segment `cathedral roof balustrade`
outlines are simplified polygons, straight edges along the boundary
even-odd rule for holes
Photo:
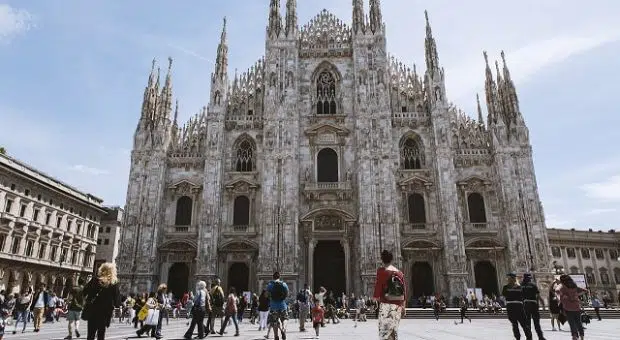
[[[430,114],[426,112],[422,111],[416,112],[403,112],[393,111],[392,116],[392,127],[409,127],[415,129],[418,127],[427,125],[430,121]]]
[[[239,130],[258,129],[262,129],[264,125],[264,120],[262,116],[248,115],[227,115],[226,117],[225,126],[227,130]]]

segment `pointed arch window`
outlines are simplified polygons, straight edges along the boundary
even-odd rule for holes
[[[234,167],[235,171],[240,172],[250,172],[254,171],[255,167],[255,148],[253,142],[246,138],[240,141],[237,145],[235,157],[235,163]]]
[[[319,115],[332,115],[337,114],[336,89],[336,79],[332,73],[327,71],[323,71],[317,76],[316,87],[316,94],[317,98],[316,107],[316,113]]]
[[[401,165],[403,169],[410,170],[417,169],[421,169],[423,165],[423,158],[422,154],[420,150],[419,143],[412,137],[407,137],[401,144],[400,152],[401,156]]]
[[[193,203],[191,198],[186,196],[178,198],[176,208],[175,225],[180,226],[187,226],[191,225]]]

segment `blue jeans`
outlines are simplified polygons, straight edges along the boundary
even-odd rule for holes
[[[220,334],[223,334],[228,323],[231,318],[235,327],[236,333],[237,334],[239,333],[239,329],[238,324],[237,317],[236,313],[232,313],[232,315],[231,315],[227,313],[225,317],[223,323],[222,321],[221,327]]]
[[[24,311],[17,311],[15,320],[14,331],[17,331],[17,327],[20,320],[23,324],[22,332],[24,332],[26,328],[28,322],[30,310],[26,310]]]
[[[583,326],[581,320],[581,311],[565,311],[567,319],[567,321],[569,324],[571,331],[571,333],[573,337],[580,336],[584,336],[584,331]]]

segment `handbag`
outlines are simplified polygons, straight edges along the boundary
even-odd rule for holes
[[[82,309],[81,315],[81,319],[85,321],[88,321],[91,316],[93,312],[92,310],[93,304],[103,288],[104,287],[100,287],[97,293],[94,297],[90,298],[90,296],[85,303]]]
[[[152,326],[157,326],[157,325],[159,321],[159,316],[160,310],[154,309],[149,309],[148,312],[148,316],[147,316],[145,321],[145,325]]]
[[[143,321],[147,318],[149,309],[148,306],[144,305],[140,310],[138,313],[137,317],[139,321]]]

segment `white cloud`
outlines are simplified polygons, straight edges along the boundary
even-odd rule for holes
[[[14,8],[7,4],[0,4],[0,42],[10,42],[14,37],[31,29],[34,22],[33,17],[27,10]]]
[[[620,173],[609,177],[603,181],[581,185],[581,189],[585,191],[585,192],[588,197],[602,201],[613,202],[620,202]]]
[[[102,169],[100,169],[79,164],[80,165],[75,165],[70,168],[71,170],[83,173],[97,176],[100,175],[104,175],[109,174],[109,171]]]
[[[620,28],[615,30],[608,30],[586,34],[570,35],[561,35],[548,39],[535,41],[527,45],[505,51],[507,62],[514,82],[518,84],[526,82],[540,71],[552,65],[560,63],[575,55],[585,52],[614,41],[620,40]],[[484,81],[482,52],[478,59],[465,62],[449,72],[447,84],[450,94],[454,99],[474,97],[472,93],[482,91]],[[490,64],[499,59],[499,51],[489,51]],[[494,65],[490,65],[494,73],[495,71]]]

